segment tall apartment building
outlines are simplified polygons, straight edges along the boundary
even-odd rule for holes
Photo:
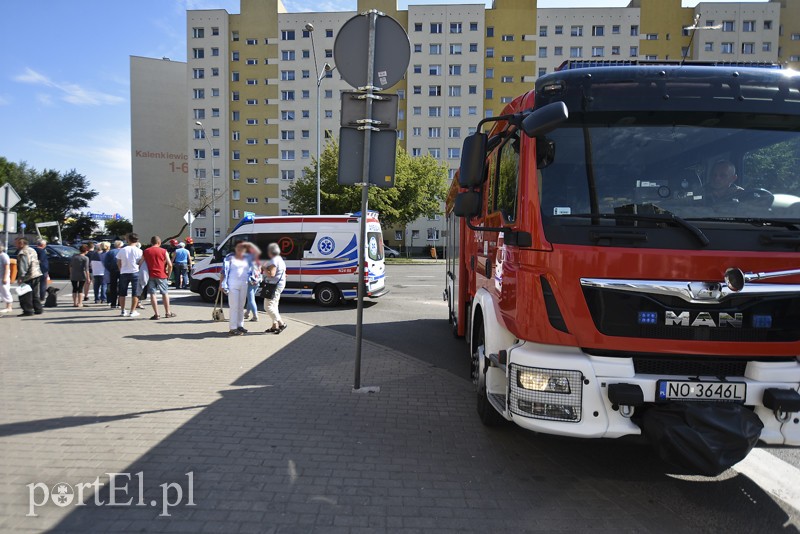
[[[483,117],[499,114],[510,100],[530,89],[536,78],[552,71],[568,59],[680,59],[683,54],[698,60],[779,62],[791,67],[800,67],[800,0],[766,0],[762,2],[702,2],[693,8],[683,8],[680,0],[633,0],[623,8],[537,8],[537,0],[495,0],[490,9],[483,4],[415,5],[399,11],[396,0],[359,0],[356,12],[287,13],[280,0],[241,0],[240,15],[220,10],[188,10],[185,103],[188,117],[184,135],[187,141],[190,167],[186,184],[189,202],[207,201],[216,190],[216,232],[222,238],[247,211],[265,215],[288,215],[288,188],[312,162],[316,149],[316,67],[334,63],[333,48],[337,32],[352,15],[373,8],[395,17],[407,30],[413,48],[407,77],[391,89],[401,95],[398,123],[400,143],[413,155],[433,154],[448,166],[452,177],[459,163],[461,143]],[[338,136],[341,91],[350,89],[335,70],[321,80],[321,134],[326,140]],[[407,228],[407,234],[392,230],[385,236],[390,245],[409,244],[419,247],[441,238],[442,220],[421,220]],[[210,240],[213,224],[209,209],[194,223],[195,238]],[[690,36],[695,19],[702,28]],[[312,23],[313,34],[304,28]]]

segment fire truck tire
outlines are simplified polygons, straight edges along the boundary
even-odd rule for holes
[[[315,300],[320,306],[327,307],[334,307],[340,304],[342,297],[340,290],[332,284],[328,283],[323,283],[318,286],[315,291]]]
[[[471,367],[472,377],[477,389],[477,412],[482,423],[486,426],[493,427],[503,424],[505,420],[490,403],[487,397],[487,391],[485,383],[485,376],[482,369],[482,357],[485,352],[485,340],[483,322],[481,315],[476,313],[476,323],[473,327],[473,342],[471,346]]]
[[[219,285],[218,281],[209,279],[204,281],[200,284],[199,293],[202,299],[206,302],[211,303],[215,302]]]

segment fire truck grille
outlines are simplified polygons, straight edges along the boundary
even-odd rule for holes
[[[510,390],[509,409],[513,414],[526,417],[546,420],[570,422],[575,423],[580,422],[582,415],[582,398],[583,376],[581,372],[577,371],[536,368],[511,364],[510,371]],[[568,383],[568,392],[557,392],[548,387],[551,381],[558,384],[562,388]],[[531,385],[529,381],[537,383],[543,390],[528,389],[521,384]]]
[[[691,304],[677,297],[673,297],[589,287],[584,287],[583,291],[594,323],[599,332],[609,336],[656,339],[719,342],[792,342],[800,340],[800,297],[795,295],[783,295],[771,297],[755,297],[744,294],[726,299],[723,303]]]
[[[743,377],[745,373],[747,362],[742,360],[711,360],[692,358],[633,357],[633,361],[636,374],[647,374],[667,376],[687,376]]]

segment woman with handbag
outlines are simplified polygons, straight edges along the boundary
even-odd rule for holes
[[[286,284],[286,266],[284,261],[280,254],[280,246],[276,243],[271,243],[268,247],[267,253],[270,260],[261,268],[264,275],[264,282],[262,294],[265,300],[265,311],[272,320],[272,327],[266,330],[267,333],[279,334],[285,330],[287,325],[281,318],[279,311],[279,306],[280,296]]]
[[[248,288],[251,280],[256,280],[260,274],[251,256],[246,252],[248,244],[241,242],[236,244],[234,251],[225,257],[221,274],[221,290],[228,296],[230,309],[229,336],[239,336],[248,332],[243,326],[244,318],[244,310]]]

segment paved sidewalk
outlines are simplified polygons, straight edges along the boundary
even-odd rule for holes
[[[210,322],[210,307],[181,305],[178,300],[175,319],[157,321],[121,319],[101,308],[47,310],[43,317],[0,320],[0,531],[141,532],[511,532],[567,530],[644,531],[691,530],[705,526],[688,524],[680,517],[704,512],[692,508],[692,493],[707,490],[666,476],[652,462],[635,459],[638,445],[545,438],[511,427],[487,429],[476,419],[474,394],[469,383],[390,349],[367,343],[364,352],[364,384],[382,386],[378,395],[352,394],[353,337],[296,321],[280,336],[260,334],[228,339],[227,324]],[[83,495],[88,506],[46,504],[34,510],[38,517],[26,517],[29,507],[28,483],[89,483],[109,472],[144,473],[143,506],[95,506],[90,490]],[[671,509],[646,497],[636,488],[656,477],[671,500],[686,491],[686,509]],[[162,518],[162,483],[181,483],[183,500]],[[741,529],[747,520],[745,510],[740,517],[712,518],[720,530]],[[757,522],[779,528],[787,516],[774,505]],[[140,501],[135,476],[118,501]],[[193,506],[187,506],[189,472],[193,473]],[[757,486],[732,481],[751,495],[759,495]],[[107,503],[110,491],[104,486],[99,498]]]

